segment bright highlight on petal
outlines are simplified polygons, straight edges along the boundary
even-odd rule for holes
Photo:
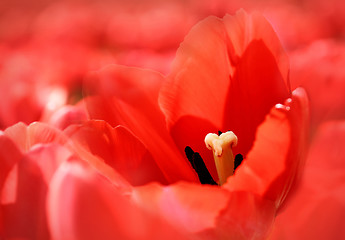
[[[229,176],[233,175],[234,169],[234,156],[232,151],[232,147],[237,145],[238,139],[236,135],[232,131],[228,131],[228,132],[220,134],[220,137],[216,134],[212,133],[207,134],[205,138],[205,144],[208,149],[213,151],[214,160],[216,165],[217,171],[219,178],[219,183],[220,185],[224,184]]]

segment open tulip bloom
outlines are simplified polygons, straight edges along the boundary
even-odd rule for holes
[[[189,33],[178,49],[171,73],[166,77],[154,71],[115,65],[111,65],[89,75],[85,81],[84,99],[89,119],[81,124],[73,124],[61,131],[42,123],[34,123],[28,126],[20,123],[6,129],[0,136],[0,185],[1,191],[0,236],[18,239],[262,239],[269,237],[274,220],[303,166],[308,130],[308,103],[304,89],[290,90],[288,59],[275,33],[269,23],[258,13],[248,14],[242,10],[234,16],[226,15],[223,19],[209,17],[197,24]]]

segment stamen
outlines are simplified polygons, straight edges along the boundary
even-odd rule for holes
[[[232,147],[237,145],[238,140],[236,135],[231,131],[227,131],[229,132],[223,133],[219,136],[216,134],[210,133],[206,135],[205,139],[205,143],[207,148],[213,151],[213,154],[217,171],[219,178],[219,183],[220,185],[224,184],[229,176],[233,175],[235,166],[234,161],[234,157],[232,151]]]
[[[234,165],[234,170],[236,170],[238,166],[242,163],[243,159],[243,155],[242,154],[238,154],[235,156]]]
[[[195,165],[194,163],[193,156],[195,152],[188,146],[186,146],[185,149],[185,153],[187,158],[191,164],[193,168],[194,169],[195,169]]]
[[[204,184],[217,185],[217,184],[213,179],[205,165],[204,161],[203,160],[198,152],[194,152],[188,145],[185,149],[185,153],[194,170],[195,170],[198,175],[201,184]]]

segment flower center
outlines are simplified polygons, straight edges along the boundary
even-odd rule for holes
[[[227,133],[222,133],[218,136],[217,134],[211,133],[207,134],[205,138],[205,144],[208,149],[213,151],[213,155],[218,175],[219,179],[219,184],[222,185],[224,184],[229,176],[233,175],[234,171],[235,163],[235,159],[231,148],[237,145],[238,139],[236,135],[231,131],[225,132]]]
[[[219,179],[219,186],[225,183],[228,177],[234,174],[234,170],[242,163],[243,157],[241,154],[237,154],[234,159],[232,151],[232,147],[237,146],[237,137],[234,133],[230,131],[223,133],[219,131],[219,136],[215,134],[211,133],[207,134],[205,138],[205,143],[207,148],[213,151],[213,155]],[[199,153],[193,151],[188,145],[185,149],[185,153],[188,159],[198,176],[201,183],[204,184],[218,185],[214,180],[206,167],[204,162]]]

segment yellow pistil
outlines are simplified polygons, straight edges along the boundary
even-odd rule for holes
[[[226,181],[229,176],[233,175],[234,171],[234,158],[232,148],[237,145],[238,139],[236,135],[231,131],[223,133],[219,136],[217,134],[211,133],[207,134],[205,138],[205,142],[206,146],[209,150],[212,150],[219,179],[219,185],[223,185]]]

